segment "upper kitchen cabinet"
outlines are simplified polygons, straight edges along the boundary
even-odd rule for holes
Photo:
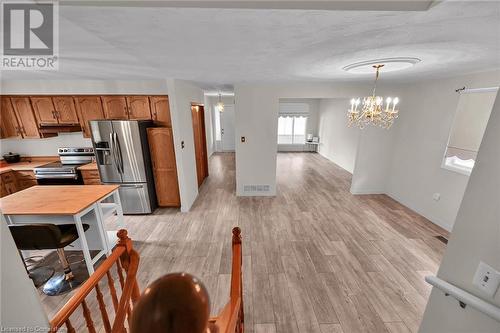
[[[168,96],[151,96],[150,99],[151,110],[152,118],[158,126],[172,127],[170,113],[169,103]]]
[[[22,138],[22,133],[16,117],[15,112],[12,106],[10,98],[4,96],[0,96],[0,138]]]
[[[58,120],[54,105],[50,96],[44,96],[42,97],[31,97],[31,103],[33,107],[34,112],[39,125],[43,126],[44,125],[54,125],[58,124]]]
[[[125,96],[102,96],[102,105],[104,112],[105,118],[108,119],[125,120],[129,118],[128,115],[127,102]]]
[[[130,120],[144,120],[151,119],[151,114],[148,96],[127,96],[126,98],[128,110],[128,116]]]
[[[99,120],[105,118],[101,102],[101,98],[98,96],[79,96],[74,98],[78,115],[83,132],[83,136],[88,138],[91,137],[91,134],[89,122],[91,120]]]
[[[71,96],[38,96],[34,97],[31,97],[31,101],[39,126],[54,126],[59,125],[63,126],[70,125],[78,125],[79,123],[73,99]]]
[[[75,104],[72,96],[53,96],[52,99],[58,121],[59,124],[72,125],[79,124],[79,120],[77,114]]]
[[[40,138],[40,134],[38,128],[37,121],[34,114],[30,101],[29,97],[11,97],[12,105],[18,120],[20,130],[22,133],[23,138]]]

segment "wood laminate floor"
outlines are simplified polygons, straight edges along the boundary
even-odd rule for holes
[[[214,154],[210,160],[210,175],[200,189],[200,194],[190,212],[185,214],[173,209],[161,209],[151,216],[126,216],[128,232],[141,256],[138,278],[141,290],[156,278],[171,272],[188,272],[200,278],[209,290],[213,314],[218,313],[228,299],[230,278],[231,250],[231,227],[241,226],[243,238],[243,252],[245,324],[245,332],[266,333],[314,332],[319,333],[381,332],[396,333],[416,332],[431,288],[424,282],[424,276],[436,273],[445,245],[434,237],[438,235],[448,236],[445,231],[385,195],[352,196],[349,191],[351,175],[347,172],[318,154],[308,153],[278,153],[277,172],[277,197],[235,197],[235,168],[234,153]],[[63,297],[43,297],[43,303],[50,317],[70,295]],[[99,311],[94,297],[89,295],[89,304],[93,309],[95,323],[99,326]],[[77,324],[83,330],[84,321],[77,317]]]

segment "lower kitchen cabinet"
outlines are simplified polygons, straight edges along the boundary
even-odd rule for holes
[[[174,148],[172,129],[164,127],[157,127],[155,128],[148,128],[148,139],[151,155],[158,205],[164,207],[180,207],[180,199]]]
[[[0,188],[1,196],[3,197],[7,195],[9,195],[18,191],[16,181],[16,179],[12,171],[11,171],[1,174],[1,181]]]
[[[87,185],[100,185],[101,183],[99,174],[98,170],[81,170],[81,172],[84,184]]]

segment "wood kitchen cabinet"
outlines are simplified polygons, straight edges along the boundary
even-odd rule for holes
[[[151,112],[152,118],[155,122],[156,125],[161,126],[168,127],[172,128],[168,96],[151,96],[150,99]]]
[[[42,97],[32,97],[30,98],[33,109],[34,112],[39,125],[50,125],[57,124],[58,120],[52,99],[50,96],[44,96]]]
[[[0,185],[0,193],[1,197],[3,197],[7,195],[9,195],[18,191],[16,181],[16,179],[12,171],[10,171],[4,173],[0,175],[1,184]]]
[[[15,175],[17,187],[17,191],[23,190],[32,186],[33,186],[37,185],[37,181],[35,177],[34,171],[28,170],[25,170],[21,171],[13,171],[14,176]]]
[[[77,112],[81,127],[82,127],[83,136],[87,138],[91,137],[91,134],[89,122],[90,120],[94,120],[105,119],[102,105],[100,96],[78,96],[74,98],[74,99]]]
[[[12,106],[10,98],[5,96],[0,96],[0,138],[22,138],[22,133],[19,126],[15,112]]]
[[[39,126],[52,125],[72,125],[79,124],[77,113],[72,96],[37,96],[30,98]]]
[[[149,100],[148,96],[128,96],[126,97],[128,112],[128,118],[131,120],[146,120],[151,119],[151,112],[150,107]]]
[[[128,113],[127,102],[125,96],[102,96],[101,98],[102,102],[102,106],[104,111],[105,118],[108,119],[124,120],[128,119]]]
[[[81,170],[81,172],[84,184],[87,185],[100,185],[101,183],[100,176],[98,171],[97,169],[95,170]]]
[[[73,97],[71,96],[53,96],[52,99],[56,114],[57,118],[59,124],[72,125],[79,124],[79,121]]]
[[[16,97],[10,97],[12,104],[13,108],[15,112],[21,133],[23,138],[41,138],[38,128],[37,121],[34,114],[29,97]]]
[[[173,137],[171,128],[163,127],[157,127],[155,128],[148,128],[148,140],[150,148],[157,198],[159,206],[168,207],[180,207],[180,199],[176,165]]]

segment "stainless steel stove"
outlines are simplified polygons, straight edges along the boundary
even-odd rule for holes
[[[92,158],[94,157],[94,151],[92,147],[63,147],[58,149],[58,151],[60,162],[56,162],[48,164],[35,168],[34,171],[38,184],[43,185],[47,185],[66,184],[70,185],[75,184],[83,184],[83,180],[81,174],[78,170],[79,166],[92,162]]]

